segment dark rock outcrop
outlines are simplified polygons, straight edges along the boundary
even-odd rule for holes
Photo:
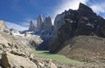
[[[60,53],[65,55],[61,50],[62,50],[68,45],[72,43],[70,43],[74,37],[83,35],[90,36],[94,36],[94,35],[96,36],[105,38],[105,19],[104,19],[96,14],[96,13],[93,12],[92,9],[85,5],[81,3],[80,4],[79,9],[77,10],[71,10],[71,9],[68,11],[66,11],[56,17],[54,24],[55,26],[55,32],[56,30],[55,36],[57,36],[52,39],[54,40],[50,46],[50,52],[53,53],[57,53],[61,51],[62,52]],[[66,55],[67,55],[67,53],[66,53],[67,51],[70,56],[70,50],[66,49],[65,48],[66,52],[65,50]],[[103,46],[104,44],[101,41],[99,45],[98,43],[98,46],[101,45],[101,42]],[[73,45],[68,47],[70,47],[70,49],[72,49],[72,46],[75,46]],[[93,44],[94,47],[95,47],[95,44]],[[94,43],[96,42],[94,41],[93,41]],[[92,44],[90,44],[91,47]],[[94,51],[95,48],[94,48],[93,48]],[[86,44],[88,44],[87,42]]]

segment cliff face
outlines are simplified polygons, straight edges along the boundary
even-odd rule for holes
[[[56,38],[53,38],[54,41],[52,43],[50,48],[50,52],[54,53],[58,53],[60,52],[62,54],[67,55],[65,56],[69,55],[69,58],[71,53],[70,51],[72,50],[72,46],[75,46],[75,44],[71,46],[70,47],[71,43],[70,43],[74,37],[82,36],[86,37],[84,36],[96,36],[105,38],[105,19],[104,19],[93,12],[92,9],[85,5],[81,3],[80,4],[80,5],[78,9],[79,10],[71,10],[71,9],[68,11],[66,11],[56,17],[54,24],[56,33]],[[95,43],[95,41],[93,41],[94,44],[90,44],[91,47],[91,45],[95,47],[96,44]],[[100,44],[104,45],[101,41],[99,45],[98,43],[98,46],[102,45]],[[68,44],[69,50],[65,48]],[[82,47],[82,39],[81,42],[78,43],[81,44]],[[67,51],[64,52],[62,51],[63,49]],[[87,48],[83,47],[84,50]],[[96,48],[93,48],[93,52],[95,49]],[[79,55],[75,55],[75,57],[77,56]],[[86,45],[88,44],[87,42]],[[85,52],[84,54],[86,54]],[[91,38],[90,39],[91,41]]]
[[[103,18],[95,14],[92,10],[92,9],[85,5],[81,3],[80,4],[79,9],[77,10],[72,10],[66,11],[56,17],[54,24],[56,32],[57,30],[58,32],[60,28],[61,29],[63,25],[67,23],[68,25],[68,22],[71,26],[72,31],[69,32],[75,32],[75,35],[83,35],[81,34],[86,35],[95,34],[102,37],[105,37],[103,29],[104,29],[105,22],[104,24],[105,20]]]
[[[37,31],[35,29],[37,28],[36,24],[33,23],[33,21],[31,21],[29,27],[29,31]]]
[[[32,21],[30,22],[29,31],[34,31],[34,33],[43,33],[43,31],[51,31],[52,27],[52,22],[51,17],[49,17],[39,16],[35,22]]]
[[[30,22],[29,30],[27,31],[32,31],[33,34],[38,35],[45,41],[40,45],[39,45],[37,49],[48,49],[48,46],[46,45],[48,45],[51,38],[52,38],[53,32],[53,27],[51,17],[46,17],[40,16],[38,17],[36,22]]]

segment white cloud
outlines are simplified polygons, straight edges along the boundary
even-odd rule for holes
[[[6,24],[8,28],[12,28],[20,31],[25,30],[27,30],[27,27],[22,26],[11,22],[6,22]]]
[[[36,19],[30,18],[28,17],[24,19],[24,22],[20,22],[20,25],[25,27],[29,27],[31,21],[35,23],[36,23]]]
[[[65,11],[66,10],[71,9],[76,10],[74,9],[78,9],[79,5],[80,2],[85,4],[89,1],[87,0],[62,0],[62,2],[58,5],[54,11],[53,18],[54,19],[56,15],[61,13]]]
[[[105,1],[101,3],[92,4],[90,7],[94,10],[92,11],[96,12],[97,14],[104,13],[105,13]]]

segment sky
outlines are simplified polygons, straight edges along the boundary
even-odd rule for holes
[[[6,21],[6,24],[11,28],[19,29],[23,30],[27,29],[27,24],[28,26],[29,21],[34,20],[40,15],[48,16],[52,16],[51,17],[53,21],[54,19],[56,16],[56,15],[61,13],[66,10],[72,9],[76,10],[74,9],[78,9],[79,3],[81,2],[87,5],[92,8],[94,12],[95,12],[99,15],[105,18],[105,0],[0,0],[0,20],[2,20]]]

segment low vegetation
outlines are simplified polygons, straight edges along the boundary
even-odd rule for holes
[[[47,60],[52,59],[54,61],[65,64],[82,64],[83,62],[78,61],[70,59],[62,55],[54,54],[52,54],[47,51],[35,51],[35,54],[39,57],[46,59],[49,59]]]

